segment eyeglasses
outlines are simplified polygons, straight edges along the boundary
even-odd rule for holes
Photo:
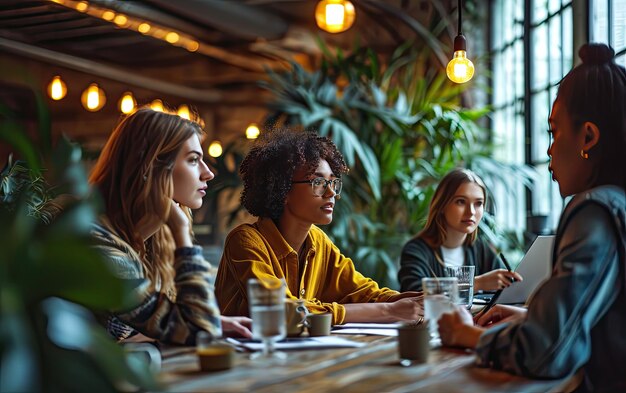
[[[310,183],[312,187],[313,194],[320,197],[324,195],[329,185],[331,186],[331,188],[336,195],[340,194],[342,187],[342,179],[338,178],[330,180],[320,177],[309,180],[297,181],[292,181],[292,184],[299,184]]]

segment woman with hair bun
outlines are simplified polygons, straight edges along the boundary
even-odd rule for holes
[[[443,345],[476,349],[478,364],[533,378],[561,378],[578,372],[582,380],[576,391],[626,392],[626,375],[623,371],[626,360],[626,230],[626,70],[614,62],[614,51],[604,44],[586,44],[579,50],[582,63],[569,72],[561,82],[549,120],[552,141],[548,150],[550,169],[563,197],[574,196],[563,211],[557,230],[554,247],[552,276],[538,288],[526,309],[498,305],[479,318],[475,327],[470,314],[460,308],[452,314],[445,314],[438,323]]]

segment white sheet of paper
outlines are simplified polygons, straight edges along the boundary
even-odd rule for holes
[[[332,330],[332,334],[346,334],[359,335],[357,334],[366,335],[375,335],[395,337],[398,336],[398,329],[389,329],[375,328],[371,329],[361,328],[343,328],[341,329]]]
[[[316,349],[333,348],[358,348],[366,345],[366,344],[353,341],[338,337],[328,336],[323,336],[319,337],[303,337],[289,338],[275,343],[275,348],[278,350]],[[242,347],[252,351],[259,351],[263,349],[263,345],[260,341],[244,340],[240,340],[232,338],[227,338],[226,340],[234,345]]]
[[[334,325],[332,330],[345,329],[355,329],[353,328],[360,329],[397,329],[402,325],[399,323],[347,323],[342,325]]]

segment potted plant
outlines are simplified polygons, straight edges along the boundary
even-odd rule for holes
[[[159,388],[146,363],[137,357],[127,356],[96,321],[90,310],[108,310],[128,306],[133,300],[121,282],[109,271],[101,257],[89,244],[89,231],[95,212],[80,159],[81,150],[62,137],[55,149],[50,148],[50,130],[47,113],[41,97],[34,93],[39,122],[39,147],[28,138],[19,118],[9,106],[0,101],[0,139],[12,145],[23,160],[9,160],[0,174],[0,283],[0,391],[89,391],[100,392]],[[52,200],[61,193],[73,195],[63,209]]]

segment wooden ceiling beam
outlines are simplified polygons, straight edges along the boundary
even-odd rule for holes
[[[152,78],[93,61],[57,52],[11,40],[0,38],[0,49],[48,63],[69,68],[89,74],[98,76],[156,92],[188,99],[193,101],[212,104],[230,100],[223,92],[212,89],[197,89]]]

